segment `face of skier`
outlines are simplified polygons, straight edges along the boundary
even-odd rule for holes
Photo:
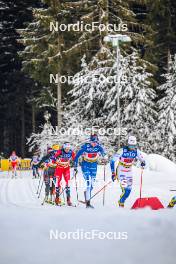
[[[91,135],[90,138],[90,143],[92,147],[93,147],[97,146],[98,142],[98,136],[96,135]]]
[[[15,156],[16,154],[15,150],[14,152],[13,150],[12,155]]]
[[[128,145],[129,150],[135,150],[136,149],[136,145]]]
[[[71,145],[69,143],[65,143],[63,146],[64,151],[67,153],[71,150]]]
[[[98,143],[95,141],[90,141],[91,146],[93,147],[97,146]]]

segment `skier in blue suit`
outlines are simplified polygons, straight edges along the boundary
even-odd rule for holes
[[[81,168],[83,173],[83,176],[86,182],[86,189],[84,193],[85,195],[86,206],[87,208],[89,207],[93,208],[93,207],[90,203],[91,194],[96,177],[97,171],[97,164],[99,155],[105,157],[105,152],[102,146],[99,144],[98,137],[96,134],[90,136],[90,141],[89,143],[85,143],[77,153],[75,159],[74,168],[75,166],[75,171],[77,172],[78,161],[81,156],[82,156]]]

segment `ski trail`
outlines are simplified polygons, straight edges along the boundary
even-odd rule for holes
[[[35,193],[34,189],[33,180],[30,178],[19,178],[13,179],[9,178],[11,179],[1,179],[0,182],[0,204],[2,205],[9,206],[15,206],[27,208],[37,208],[39,207],[41,203],[36,194]]]
[[[7,192],[9,187],[8,187],[10,183],[11,179],[1,179],[1,187],[0,191],[1,195],[1,201],[0,201],[2,205],[8,205],[8,201]]]

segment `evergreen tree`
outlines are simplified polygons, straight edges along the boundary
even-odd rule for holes
[[[85,56],[83,57],[82,62],[82,70],[75,75],[73,81],[73,89],[69,93],[71,96],[70,113],[76,115],[82,119],[89,120],[92,125],[103,125],[107,117],[104,109],[104,105],[105,99],[108,89],[111,86],[110,82],[114,81],[113,77],[111,81],[112,73],[112,68],[111,66],[114,60],[112,55],[110,51],[103,46],[100,51],[93,58],[91,62],[87,64]],[[102,60],[102,55],[104,51],[104,60]],[[101,56],[101,61],[99,57],[99,56]]]
[[[81,14],[85,9],[89,11],[90,1],[63,1],[51,0],[53,1],[43,0],[44,6],[33,10],[34,20],[25,30],[21,30],[22,42],[26,47],[24,51],[20,53],[23,58],[23,70],[31,76],[31,77],[47,87],[54,93],[55,89],[54,85],[50,84],[50,74],[58,74],[57,96],[56,94],[57,100],[58,126],[61,126],[62,120],[62,115],[61,117],[62,110],[61,106],[62,102],[62,94],[61,87],[60,76],[66,74],[70,74],[79,60],[80,49],[88,50],[91,46],[89,45],[90,39],[90,35],[95,40],[96,36],[92,36],[93,33],[85,32],[77,32],[73,30],[68,30],[69,25],[74,23],[80,20]],[[50,30],[51,22],[54,25],[58,25],[58,30]],[[64,31],[62,31],[60,26],[64,26],[68,28]],[[87,16],[83,15],[83,19],[89,19]],[[90,7],[90,12],[93,11],[93,7]],[[77,60],[75,60],[75,56],[77,56]]]
[[[168,73],[162,76],[166,79],[165,83],[158,87],[158,90],[165,94],[164,95],[158,102],[159,116],[158,115],[157,136],[156,134],[157,141],[157,149],[159,152],[164,154],[165,156],[174,161],[176,160],[176,143],[175,139],[176,135],[176,55],[172,57],[174,58],[170,58],[169,65],[169,69]]]
[[[147,72],[145,65],[140,66],[138,54],[134,51],[132,54],[121,58],[120,77],[120,83],[119,88],[120,92],[121,118],[121,126],[128,134],[131,133],[136,135],[140,141],[146,142],[145,147],[146,151],[150,149],[150,143],[151,138],[146,141],[146,137],[150,134],[153,129],[155,123],[156,113],[154,109],[154,100],[156,96],[155,91],[153,90],[150,82],[151,74]],[[117,124],[117,111],[116,107],[117,95],[117,86],[115,83],[108,92],[106,96],[105,108],[107,108],[109,113],[107,119],[110,125],[113,127]],[[116,62],[113,67],[116,68]]]
[[[161,74],[166,72],[169,66],[168,66],[170,55],[176,53],[176,48],[175,44],[176,40],[176,27],[175,23],[176,15],[176,2],[173,0],[159,0],[153,1],[149,0],[147,9],[148,13],[146,19],[146,23],[153,28],[153,34],[151,34],[150,38],[153,43],[149,50],[148,48],[147,55],[148,59],[158,67],[158,69],[156,77],[159,83],[163,82],[162,81]]]
[[[3,152],[7,155],[9,154],[12,148],[17,150],[21,156],[25,156],[25,142],[26,134],[30,132],[31,121],[30,116],[30,109],[27,100],[27,95],[33,86],[33,82],[21,72],[21,62],[18,55],[18,51],[23,49],[22,45],[17,42],[19,36],[16,29],[24,26],[24,23],[31,20],[31,8],[34,4],[33,1],[26,1],[19,0],[16,4],[16,1],[1,1],[0,2],[0,68],[1,90],[1,96],[0,94],[1,104],[0,108],[1,112],[0,119],[2,128],[0,134],[0,144]]]

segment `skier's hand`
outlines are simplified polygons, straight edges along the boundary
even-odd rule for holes
[[[77,167],[74,167],[74,172],[77,173],[78,173],[78,171]]]
[[[108,162],[109,161],[105,158],[104,158],[101,160],[102,164],[106,165]]]
[[[116,178],[116,175],[113,171],[112,176],[112,181],[114,182]]]
[[[141,166],[144,170],[144,168],[146,165],[147,164],[143,161],[142,163],[141,161]]]

